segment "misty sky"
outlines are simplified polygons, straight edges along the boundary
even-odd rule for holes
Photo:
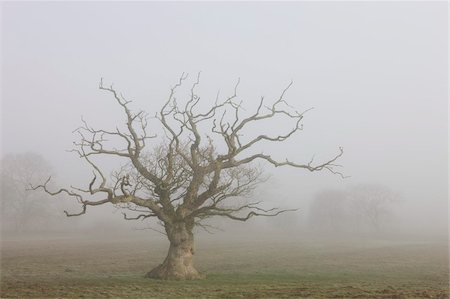
[[[205,105],[214,100],[217,90],[224,96],[231,94],[237,78],[241,79],[239,94],[250,111],[263,95],[273,100],[290,81],[294,82],[285,99],[301,110],[314,107],[305,117],[304,130],[288,143],[266,147],[279,157],[307,163],[314,153],[318,160],[332,156],[340,145],[344,147],[343,170],[350,178],[343,180],[337,176],[325,173],[312,174],[296,169],[267,169],[273,177],[271,185],[262,186],[270,202],[283,201],[282,205],[306,208],[305,204],[316,191],[329,188],[340,188],[359,183],[376,183],[385,185],[399,192],[418,225],[444,225],[447,217],[448,147],[447,2],[321,2],[257,3],[253,2],[205,3],[114,2],[110,3],[65,2],[2,3],[2,154],[35,150],[51,162],[61,182],[88,182],[91,171],[74,155],[67,152],[76,138],[71,132],[80,125],[80,115],[97,127],[114,128],[117,122],[123,125],[124,117],[108,95],[97,89],[101,76],[133,101],[132,108],[155,113],[167,97],[169,89],[183,72],[191,73],[193,79],[198,71],[202,72],[200,92]]]

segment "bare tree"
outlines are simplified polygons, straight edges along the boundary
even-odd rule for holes
[[[74,151],[93,168],[93,177],[86,188],[71,187],[52,191],[47,188],[47,182],[34,188],[40,188],[53,195],[64,193],[77,199],[81,205],[81,211],[76,213],[65,212],[68,217],[84,215],[90,206],[97,206],[110,203],[132,211],[133,215],[124,213],[124,219],[133,220],[156,217],[163,226],[170,242],[168,254],[163,263],[147,273],[146,277],[164,279],[193,279],[202,277],[193,265],[194,245],[193,229],[197,226],[203,227],[202,220],[217,216],[239,221],[246,221],[255,216],[275,216],[288,210],[262,208],[259,202],[246,202],[235,200],[249,195],[256,186],[263,180],[262,169],[253,163],[261,160],[276,167],[289,166],[314,172],[324,170],[339,174],[335,162],[343,153],[342,147],[332,159],[314,165],[312,160],[304,165],[288,160],[279,161],[266,153],[252,153],[251,149],[260,142],[283,142],[302,129],[301,122],[305,113],[296,111],[286,103],[284,97],[292,82],[271,105],[266,105],[263,97],[254,112],[244,117],[241,103],[236,101],[238,81],[231,96],[221,101],[217,95],[214,105],[202,112],[198,104],[200,99],[196,92],[199,81],[199,75],[189,90],[187,98],[183,104],[177,101],[175,94],[188,77],[184,73],[179,80],[171,89],[167,100],[156,115],[156,119],[162,128],[163,137],[159,144],[145,150],[150,139],[157,137],[148,133],[149,117],[142,111],[134,114],[129,107],[130,101],[126,99],[111,86],[106,88],[101,80],[99,88],[111,94],[126,116],[126,128],[112,130],[94,129],[83,120],[83,125],[76,130],[80,138]],[[293,127],[283,134],[275,136],[264,135],[248,136],[244,131],[249,125],[278,117],[292,120]],[[96,156],[111,156],[125,159],[127,163],[107,178],[100,166],[94,160]],[[122,148],[112,146],[111,139],[119,139],[122,143]],[[217,148],[222,141],[224,151]]]
[[[348,197],[346,192],[338,190],[324,190],[315,195],[309,211],[308,222],[311,229],[315,231],[321,231],[330,233],[341,232],[347,230],[349,226],[353,226],[352,219],[353,221],[354,216],[350,210],[349,211]]]
[[[394,192],[389,188],[381,185],[371,184],[361,184],[351,188],[348,193],[348,197],[350,201],[351,209],[353,210],[356,217],[360,223],[375,231],[379,231],[381,228],[383,223],[387,221],[390,215],[392,205],[400,196]]]
[[[7,232],[20,233],[30,231],[49,229],[51,222],[59,218],[57,212],[56,205],[50,203],[48,196],[43,196],[43,194],[32,194],[25,190],[31,182],[37,183],[42,181],[52,170],[50,165],[41,155],[30,152],[17,154],[9,154],[4,156],[1,161],[0,177],[1,185],[1,191],[0,195],[1,203],[1,217],[2,231]]]
[[[326,190],[319,193],[315,196],[310,208],[309,219],[309,223],[312,229],[328,232],[367,232],[377,232],[391,219],[393,204],[400,196],[389,188],[385,186],[373,184],[359,184],[345,190]]]

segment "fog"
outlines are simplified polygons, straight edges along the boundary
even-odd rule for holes
[[[337,153],[341,145],[345,150],[339,163],[346,178],[324,171],[311,173],[302,169],[278,167],[262,164],[270,179],[256,189],[251,199],[262,200],[265,206],[299,210],[274,217],[252,219],[245,223],[219,219],[212,221],[214,235],[202,231],[202,238],[238,237],[262,239],[269,236],[297,237],[329,234],[340,236],[335,232],[312,225],[314,201],[325,192],[349,193],[359,186],[376,186],[389,189],[394,199],[382,207],[388,217],[379,219],[381,226],[357,231],[350,229],[360,225],[353,221],[338,232],[343,235],[386,236],[394,234],[406,236],[446,236],[448,225],[448,59],[447,2],[302,2],[268,3],[233,2],[227,3],[141,2],[137,3],[10,2],[2,4],[1,157],[30,152],[39,154],[51,165],[54,187],[89,185],[92,175],[91,167],[69,150],[78,138],[72,131],[81,125],[81,116],[95,128],[112,129],[125,123],[123,112],[110,95],[98,89],[100,79],[122,92],[134,111],[142,109],[152,115],[159,111],[182,72],[189,73],[188,87],[201,70],[199,90],[201,108],[212,105],[219,90],[221,98],[230,96],[239,77],[238,97],[247,111],[255,111],[261,96],[273,102],[292,80],[293,84],[284,98],[299,111],[315,108],[305,114],[304,129],[285,142],[266,143],[260,148],[277,158],[306,163],[314,156],[316,161],[324,161]],[[60,218],[31,230],[37,232],[101,234],[119,233],[160,238],[160,234],[145,227],[160,229],[154,222],[125,222],[120,211],[111,206],[90,207],[85,216],[65,218],[62,210],[77,212],[81,208],[70,200],[59,197],[45,200],[46,204],[59,211]],[[247,131],[251,135],[290,128],[292,124],[281,121]],[[116,159],[104,161],[108,170],[122,165]],[[159,139],[151,142],[149,148],[159,143]],[[150,127],[152,133],[162,129]],[[337,222],[349,221],[349,216]]]

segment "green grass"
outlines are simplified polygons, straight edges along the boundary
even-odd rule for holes
[[[5,284],[3,290],[3,297],[39,297],[70,298],[74,297],[87,298],[98,298],[102,297],[117,298],[251,298],[287,298],[320,297],[329,298],[334,297],[381,298],[405,297],[430,298],[448,298],[448,291],[445,285],[392,281],[384,282],[359,279],[347,281],[330,277],[311,277],[300,275],[288,274],[211,274],[206,279],[197,281],[160,281],[144,279],[140,276],[119,276],[108,278],[81,278],[53,281],[38,280],[23,282],[15,282],[15,285]]]
[[[1,294],[2,298],[184,298],[393,298],[448,298],[448,249],[446,243],[415,244],[385,243],[374,245],[360,242],[350,243],[284,242],[260,243],[244,242],[200,243],[196,255],[197,267],[206,275],[206,279],[193,281],[157,281],[143,278],[144,273],[163,259],[166,245],[161,243],[153,244],[148,240],[98,240],[94,241],[72,240],[29,241],[3,242]]]

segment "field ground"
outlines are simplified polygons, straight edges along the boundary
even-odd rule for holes
[[[257,298],[301,298],[306,297],[321,298],[449,298],[448,246],[446,240],[423,242],[401,242],[397,240],[338,240],[320,239],[304,241],[273,240],[269,242],[260,240],[200,240],[197,246],[196,259],[197,268],[207,275],[207,279],[196,281],[156,281],[143,278],[144,274],[163,260],[167,244],[147,238],[65,238],[29,239],[25,240],[3,238],[1,262],[1,298],[74,298]]]

